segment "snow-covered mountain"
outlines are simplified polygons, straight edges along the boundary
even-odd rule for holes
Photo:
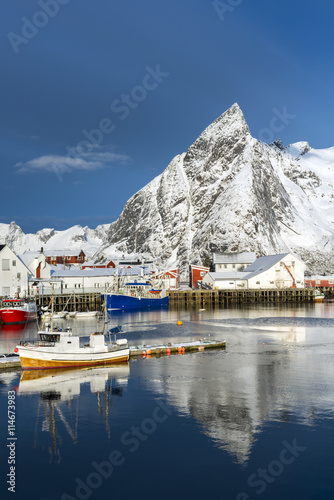
[[[161,174],[130,198],[118,220],[110,225],[103,252],[149,253],[168,265],[180,264],[184,269],[189,262],[199,263],[213,251],[254,251],[259,255],[291,251],[301,256],[312,272],[333,272],[334,186],[334,148],[323,150],[314,150],[306,143],[297,143],[285,148],[280,140],[269,145],[253,138],[239,106],[235,104],[204,130],[186,152],[175,157]]]
[[[67,249],[76,250],[83,250],[87,256],[92,256],[99,250],[105,239],[106,232],[109,228],[109,224],[99,226],[93,230],[87,227],[83,228],[79,224],[63,231],[57,231],[53,229],[43,229],[34,234],[25,234],[14,221],[10,224],[0,224],[0,243],[6,243],[16,254],[21,254],[27,251],[38,251],[42,248],[45,250],[63,250]]]
[[[211,252],[255,251],[258,256],[291,251],[303,258],[312,273],[333,273],[334,263],[334,148],[319,150],[312,149],[307,142],[299,142],[285,147],[279,139],[268,145],[252,137],[239,105],[235,104],[204,130],[186,152],[176,156],[162,173],[130,198],[118,220],[109,225],[100,226],[93,230],[76,226],[65,231],[41,230],[35,235],[25,235],[15,223],[8,225],[0,224],[0,243],[4,240],[18,253],[27,250],[72,248],[84,250],[90,256],[97,250],[96,257],[120,254],[150,254],[166,267],[180,266],[185,270],[190,262],[200,264]]]

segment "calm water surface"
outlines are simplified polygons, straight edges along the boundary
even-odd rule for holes
[[[0,498],[22,500],[196,499],[279,500],[334,499],[334,419],[334,303],[325,303],[312,306],[256,307],[209,311],[165,311],[125,314],[111,317],[111,326],[122,324],[131,345],[192,340],[207,337],[227,340],[227,349],[166,357],[133,360],[121,366],[47,374],[33,379],[22,376],[20,371],[0,373],[1,473]],[[36,327],[33,323],[28,329],[15,330],[4,326],[0,331],[0,353],[11,352],[19,339],[36,337]],[[15,441],[8,434],[8,394],[15,395]],[[95,320],[72,320],[73,327],[83,337],[97,327]],[[8,491],[10,466],[8,460],[15,457],[15,493]],[[184,326],[175,325],[180,318]]]

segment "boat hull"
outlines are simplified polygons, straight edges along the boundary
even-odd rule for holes
[[[168,296],[161,298],[156,297],[148,298],[144,298],[125,295],[119,294],[111,294],[103,294],[102,297],[106,304],[108,309],[132,310],[147,309],[152,309],[159,308],[168,307],[169,300]]]
[[[14,308],[13,309],[7,308],[9,309],[4,309],[0,310],[0,315],[1,321],[5,324],[23,324],[37,319],[37,311],[27,311]]]
[[[22,369],[33,370],[64,368],[69,368],[88,367],[106,365],[125,362],[129,360],[129,348],[110,353],[98,353],[98,354],[85,357],[82,355],[80,356],[58,355],[54,353],[50,354],[44,352],[40,353],[36,351],[27,352],[28,350],[19,349],[20,360]],[[81,359],[74,359],[79,357]]]

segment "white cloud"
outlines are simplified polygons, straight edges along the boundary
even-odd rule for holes
[[[19,174],[49,172],[56,173],[56,175],[61,177],[64,173],[69,173],[77,171],[95,171],[101,169],[108,168],[114,164],[121,163],[123,164],[129,162],[131,158],[127,155],[114,153],[112,150],[107,151],[97,145],[92,145],[92,151],[78,154],[73,154],[72,156],[52,155],[47,155],[39,157],[23,162],[18,163],[14,166]]]

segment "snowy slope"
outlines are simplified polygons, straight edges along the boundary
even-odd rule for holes
[[[6,243],[16,254],[21,254],[27,251],[39,251],[42,246],[44,250],[63,250],[67,249],[76,250],[83,250],[87,256],[92,256],[102,246],[106,232],[109,228],[109,224],[99,226],[93,230],[87,227],[83,228],[78,225],[63,231],[56,231],[53,229],[43,229],[34,234],[24,234],[20,227],[14,221],[10,224],[0,224],[0,243]]]

